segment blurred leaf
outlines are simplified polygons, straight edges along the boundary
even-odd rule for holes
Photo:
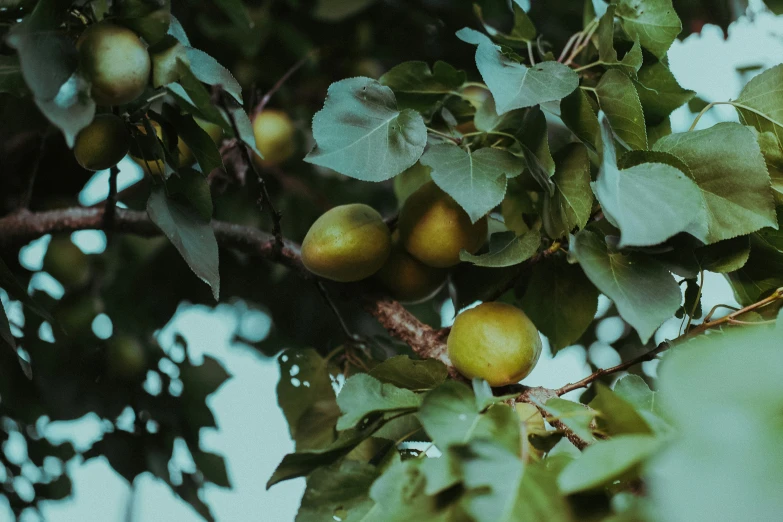
[[[468,214],[474,223],[502,202],[506,190],[507,178],[519,175],[524,165],[513,155],[503,150],[491,148],[483,148],[476,151],[466,151],[459,147],[451,144],[438,144],[429,147],[420,160],[421,164],[431,168],[431,177],[438,186],[456,200]]]
[[[696,223],[702,223],[706,219],[704,203],[699,187],[680,170],[663,163],[644,163],[622,170],[618,168],[610,119],[601,117],[602,140],[604,144],[603,161],[596,182],[591,184],[607,219],[621,230],[620,247],[631,246],[650,246],[660,244],[680,232],[687,230]]]
[[[206,219],[192,207],[167,197],[164,189],[160,186],[154,186],[147,204],[147,212],[150,218],[161,230],[177,249],[196,275],[211,287],[214,298],[218,299],[220,288],[220,277],[218,269],[218,246],[209,219]]]
[[[667,152],[677,157],[689,167],[692,178],[700,188],[707,208],[707,220],[694,222],[687,231],[707,244],[747,234],[768,226],[776,227],[777,223],[769,177],[763,157],[751,131],[737,123],[720,123],[708,129],[672,135],[659,139],[653,150]],[[732,147],[725,147],[725,143],[731,143]]]
[[[639,41],[643,47],[659,58],[663,58],[671,45],[682,30],[682,24],[673,7],[671,0],[614,0],[613,4],[617,5],[616,13],[620,20],[620,24],[631,39]]]
[[[545,196],[543,203],[542,217],[545,230],[549,236],[554,239],[565,237],[576,229],[582,229],[587,223],[592,212],[593,198],[590,188],[590,164],[586,148],[577,144],[571,144],[562,148],[555,156],[555,171],[552,181],[555,187],[554,194]]]
[[[621,71],[612,69],[606,72],[602,77],[596,88],[596,93],[601,109],[606,115],[612,128],[619,139],[632,149],[637,150],[646,150],[648,146],[644,114],[637,90],[630,78]],[[604,151],[610,145],[604,144]],[[606,139],[605,131],[601,136]]]
[[[0,93],[9,93],[17,97],[22,97],[29,92],[22,73],[21,65],[17,56],[0,56]]]
[[[596,442],[584,450],[583,455],[566,466],[558,477],[558,484],[561,491],[566,494],[588,491],[608,485],[633,469],[652,455],[660,446],[660,440],[648,435],[619,435],[609,440]]]
[[[522,8],[517,2],[510,2],[513,15],[514,22],[513,26],[509,32],[502,32],[489,25],[484,21],[482,11],[481,4],[473,3],[474,11],[487,32],[494,40],[503,45],[516,46],[523,47],[526,43],[534,41],[537,35],[536,29],[533,23]]]
[[[358,522],[364,519],[364,515],[370,511],[374,503],[369,497],[370,486],[378,476],[378,472],[374,466],[356,461],[346,460],[335,466],[317,469],[308,477],[306,489],[295,522],[319,522],[332,519],[338,516],[344,522]],[[339,516],[338,513],[345,513],[347,516]]]
[[[623,319],[636,329],[642,341],[646,343],[661,324],[672,316],[681,304],[681,293],[679,287],[670,273],[664,267],[654,260],[641,254],[614,252],[609,250],[603,238],[589,230],[582,230],[576,237],[571,250],[589,278],[597,288],[614,302]]]
[[[376,502],[376,506],[372,511],[372,520],[382,522],[422,521],[433,522],[445,522],[453,520],[449,506],[441,504],[436,497],[426,495],[424,488],[426,480],[421,470],[424,461],[418,459],[402,461],[396,460],[385,473],[374,482],[370,490],[370,497]]]
[[[55,322],[52,315],[46,308],[33,299],[25,288],[14,276],[6,263],[0,257],[0,288],[4,289],[12,299],[20,301],[28,309],[43,319],[51,323]]]
[[[246,8],[242,1],[243,0],[213,0],[216,5],[221,8],[226,15],[234,24],[240,28],[252,27],[252,21],[251,21]]]
[[[197,468],[204,476],[206,480],[220,487],[227,488],[231,488],[231,483],[228,474],[224,457],[216,454],[204,451],[196,451],[192,455]]]
[[[531,231],[521,236],[517,236],[514,232],[500,232],[491,235],[489,242],[489,252],[478,255],[471,254],[463,249],[460,253],[460,261],[469,262],[479,267],[497,268],[508,267],[518,265],[531,258],[536,253],[541,241],[539,232]]]
[[[347,379],[337,398],[337,403],[342,413],[337,423],[337,429],[341,431],[357,426],[360,422],[371,414],[383,412],[400,412],[416,410],[421,404],[421,397],[410,390],[399,388],[391,384],[384,383],[367,374],[358,374]]]
[[[327,21],[336,22],[345,19],[365,9],[377,0],[319,0],[313,12],[313,17]]]
[[[313,120],[313,135],[317,144],[304,160],[308,162],[333,169],[347,176],[366,181],[381,181],[393,177],[411,166],[420,158],[427,140],[427,132],[421,115],[410,109],[398,111],[393,91],[370,78],[348,78],[332,84],[329,88],[323,109],[316,114]],[[376,161],[381,156],[386,161]]]
[[[520,303],[521,307],[534,323],[537,329],[548,338],[553,355],[559,350],[571,345],[578,340],[592,322],[596,312],[598,303],[598,291],[578,265],[570,265],[558,259],[553,259],[536,264],[525,294]]]
[[[174,175],[169,178],[166,185],[170,196],[175,197],[179,195],[183,196],[183,201],[189,204],[204,220],[211,220],[213,208],[209,184],[204,174],[191,168],[186,167],[181,169]]]
[[[446,366],[439,361],[431,359],[419,360],[410,359],[407,355],[398,355],[387,360],[374,367],[369,373],[369,375],[382,382],[391,384],[400,388],[405,388],[413,390],[422,390],[434,388],[444,382],[448,374]]]

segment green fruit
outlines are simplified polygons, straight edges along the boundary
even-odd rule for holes
[[[90,281],[90,263],[88,258],[68,237],[60,236],[52,238],[47,249],[43,262],[43,269],[62,284],[64,288],[69,289],[84,286]]]
[[[78,163],[87,170],[95,171],[107,169],[114,166],[128,153],[130,141],[130,135],[122,119],[112,114],[100,114],[95,116],[92,122],[77,135],[74,147],[74,154]]]
[[[447,270],[431,267],[419,261],[409,254],[399,241],[399,234],[396,230],[392,237],[392,250],[386,262],[376,275],[377,278],[390,296],[399,301],[406,303],[418,303],[432,298],[444,285],[447,274]]]
[[[516,383],[528,375],[537,363],[542,349],[542,343],[538,332],[532,322],[520,309],[504,303],[488,302],[463,312],[458,315],[453,325],[447,341],[448,354],[455,368],[467,378],[482,378],[492,386],[503,386]]]
[[[107,367],[109,375],[123,379],[130,380],[140,377],[146,373],[147,365],[147,359],[145,350],[143,346],[136,338],[125,335],[115,335],[107,341],[106,347]]]
[[[357,281],[371,276],[383,266],[391,251],[391,234],[379,213],[369,206],[362,204],[350,204],[333,208],[319,217],[309,230],[302,244],[301,253],[303,263],[308,270],[324,278],[341,282]]]
[[[78,338],[92,333],[92,324],[94,320],[102,311],[101,301],[88,294],[83,294],[71,297],[67,296],[64,300],[59,302],[53,313],[55,324],[55,328],[60,327],[69,337]]]
[[[283,111],[272,109],[265,109],[253,119],[253,128],[256,145],[264,159],[259,162],[263,165],[275,165],[283,162],[292,156],[295,151],[295,127],[289,116]]]
[[[398,226],[402,243],[410,254],[422,262],[432,267],[444,268],[456,265],[460,262],[459,256],[460,250],[464,249],[473,254],[485,243],[487,232],[487,221],[485,217],[472,224],[470,218],[454,199],[444,192],[433,182],[428,182],[407,198],[400,212]]]
[[[92,96],[98,105],[111,106],[126,104],[138,98],[144,91],[149,81],[151,68],[151,60],[145,45],[137,35],[130,29],[106,23],[98,23],[87,28],[82,34],[77,43],[81,69],[92,84]]]

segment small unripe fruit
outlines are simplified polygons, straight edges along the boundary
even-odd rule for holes
[[[303,263],[308,270],[324,278],[341,282],[349,282],[362,280],[376,273],[383,265],[387,259],[391,250],[391,234],[379,213],[369,206],[362,204],[350,204],[333,208],[317,219],[308,232],[302,244],[301,253]]]
[[[392,237],[392,251],[383,267],[377,272],[376,277],[392,298],[405,303],[418,303],[432,298],[444,285],[447,274],[446,270],[428,266],[416,259],[408,253],[399,241],[399,234],[396,230]]]
[[[295,151],[295,127],[289,116],[283,111],[272,109],[265,109],[253,119],[253,128],[256,146],[263,156],[262,164],[273,165],[279,164],[290,158]]]
[[[443,268],[454,266],[460,262],[459,255],[461,248],[473,254],[485,243],[487,232],[487,221],[485,216],[473,224],[468,215],[457,202],[432,182],[428,182],[407,198],[400,212],[398,226],[402,243],[408,252],[423,263],[432,267]]]
[[[82,34],[77,43],[81,69],[92,84],[91,95],[98,105],[110,106],[126,104],[138,98],[144,91],[149,81],[151,68],[151,60],[145,45],[137,35],[130,29],[106,23],[99,23],[88,27]]]
[[[83,286],[88,283],[90,276],[90,264],[87,256],[67,237],[54,237],[49,244],[43,262],[43,269],[63,285],[64,289],[69,289]]]
[[[107,350],[106,355],[108,374],[113,377],[129,380],[135,379],[141,376],[147,368],[147,359],[144,347],[136,338],[124,335],[116,335],[109,339],[106,346]]]
[[[539,334],[534,325],[522,310],[508,304],[495,302],[487,302],[459,314],[453,325],[447,341],[448,354],[455,368],[464,376],[470,378],[482,378],[494,387],[517,383],[531,372],[539,359],[542,348],[542,344]]]
[[[128,153],[130,141],[130,135],[122,119],[112,114],[100,114],[95,116],[92,122],[77,135],[74,146],[74,154],[77,161],[83,168],[93,171],[108,169],[116,165]]]

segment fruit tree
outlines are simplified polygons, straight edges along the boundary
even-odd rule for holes
[[[101,458],[130,483],[146,472],[158,478],[206,520],[217,520],[203,494],[208,487],[232,488],[224,456],[202,449],[202,428],[217,427],[208,400],[230,376],[218,358],[192,359],[183,336],[164,342],[159,334],[184,302],[263,312],[272,328],[260,341],[237,330],[235,338],[265,358],[277,357],[281,376],[275,400],[286,417],[295,448],[263,483],[307,478],[296,522],[334,521],[429,522],[778,520],[783,509],[783,320],[783,66],[749,69],[737,98],[706,101],[679,84],[668,56],[673,44],[709,23],[727,29],[749,6],[741,0],[278,0],[9,0],[0,4],[0,439],[24,440],[25,453],[0,452],[1,494],[14,514],[27,521],[45,502],[67,499],[72,489],[69,463]],[[558,379],[559,351],[604,343],[617,364],[590,361],[591,373],[580,380]],[[49,422],[99,418],[103,435],[85,450],[47,436]],[[717,273],[734,292],[716,305],[705,298]],[[106,247],[88,252],[72,233],[98,230]],[[543,360],[553,369],[552,387],[535,386],[531,380]],[[195,465],[177,470],[172,454],[183,441]],[[720,105],[733,111],[733,121],[705,124]],[[690,129],[672,124],[674,112],[688,114]],[[34,248],[45,248],[40,267],[28,260]],[[783,11],[783,2],[770,1],[753,9]],[[104,195],[88,202],[86,186]]]

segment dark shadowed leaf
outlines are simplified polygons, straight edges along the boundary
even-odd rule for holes
[[[348,379],[337,397],[337,403],[342,413],[337,423],[337,429],[342,431],[354,427],[372,413],[415,411],[421,404],[421,396],[409,390],[397,387],[391,384],[383,383],[377,379],[367,374],[358,374]]]
[[[495,268],[509,267],[520,264],[530,258],[536,253],[541,242],[540,235],[537,231],[530,231],[521,236],[517,236],[514,232],[502,232],[493,234],[490,238],[489,245],[489,252],[478,255],[471,254],[463,249],[460,253],[460,260],[482,267]]]
[[[448,375],[447,367],[440,362],[432,359],[418,360],[411,359],[406,355],[399,355],[386,360],[372,369],[369,374],[380,381],[402,388],[417,390],[431,389],[443,383]]]

